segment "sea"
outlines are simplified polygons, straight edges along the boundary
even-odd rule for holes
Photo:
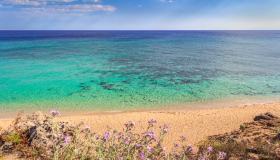
[[[131,109],[154,108],[200,102],[204,102],[227,99],[233,99],[261,97],[267,98],[274,97],[280,97],[280,31],[77,31],[54,31],[33,30],[24,31],[0,31],[0,110],[35,109],[51,109],[51,108],[80,110],[84,109],[97,110],[122,110]]]

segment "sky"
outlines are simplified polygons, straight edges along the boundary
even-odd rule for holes
[[[9,30],[37,30],[35,29],[44,30],[111,30],[252,30],[275,30],[280,29],[280,0],[0,0],[0,29]]]

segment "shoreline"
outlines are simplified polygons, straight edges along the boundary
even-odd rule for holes
[[[226,108],[237,107],[247,105],[263,104],[272,103],[280,103],[280,96],[263,97],[265,96],[257,96],[247,97],[246,96],[242,97],[226,98],[221,99],[201,101],[189,102],[175,104],[159,105],[133,108],[131,107],[115,109],[117,108],[105,108],[105,109],[85,107],[74,107],[76,108],[68,107],[70,108],[62,107],[45,107],[41,106],[37,108],[36,106],[32,107],[26,104],[19,108],[15,108],[11,110],[9,109],[2,109],[2,112],[0,114],[0,119],[8,119],[15,118],[19,112],[23,112],[27,114],[38,111],[41,111],[47,114],[49,111],[54,109],[62,112],[62,116],[90,115],[102,115],[122,113],[141,112],[166,111],[185,111],[194,110],[209,109]],[[10,108],[10,106],[6,106],[3,108]],[[23,107],[25,109],[19,109]]]
[[[146,127],[146,124],[149,119],[156,119],[159,125],[167,124],[169,127],[169,132],[166,138],[165,146],[169,147],[173,146],[174,141],[178,140],[181,135],[187,136],[187,143],[194,145],[208,136],[222,134],[239,128],[242,123],[252,121],[253,117],[261,113],[270,112],[280,117],[280,101],[275,101],[273,102],[268,102],[248,104],[249,103],[237,104],[234,106],[222,107],[194,108],[175,108],[151,110],[112,112],[92,112],[88,113],[82,112],[78,112],[73,114],[62,112],[62,116],[57,118],[58,121],[65,121],[74,124],[78,124],[82,122],[87,125],[89,125],[92,130],[98,133],[104,133],[108,128],[120,130],[122,129],[124,123],[128,121],[134,121],[136,124],[136,130],[140,132]],[[1,118],[0,127],[5,128],[9,126],[13,119],[11,118]]]

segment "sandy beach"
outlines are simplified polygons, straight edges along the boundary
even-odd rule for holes
[[[210,108],[190,109],[171,109],[148,111],[138,111],[101,113],[85,113],[69,115],[63,115],[56,119],[62,121],[67,121],[76,124],[82,122],[90,126],[92,130],[99,133],[103,133],[109,128],[121,130],[124,123],[128,121],[134,121],[136,124],[136,130],[140,131],[144,129],[148,120],[153,119],[157,120],[157,125],[167,124],[169,127],[169,132],[166,138],[166,146],[172,146],[175,140],[179,139],[179,137],[183,135],[187,137],[188,143],[194,145],[208,136],[228,132],[239,128],[241,123],[252,121],[253,117],[261,113],[270,112],[276,115],[280,116],[280,102],[274,102],[272,103],[261,103],[241,105],[229,107]],[[3,117],[0,122],[0,126],[3,128],[8,127],[12,120],[12,118],[3,119]]]

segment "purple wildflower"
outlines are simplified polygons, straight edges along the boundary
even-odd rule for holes
[[[193,147],[190,145],[188,145],[185,150],[185,152],[192,153],[193,151]]]
[[[181,157],[179,153],[175,153],[174,157],[175,155],[175,159],[180,159],[180,157]]]
[[[179,144],[178,143],[174,143],[174,147],[177,148],[179,147]]]
[[[165,123],[161,128],[162,133],[164,134],[168,132],[168,127]]]
[[[150,119],[148,122],[149,126],[153,126],[156,122],[157,124],[157,121],[153,119]]]
[[[212,151],[213,153],[213,148],[214,147],[210,146],[207,148],[207,152],[211,153]]]
[[[128,138],[125,139],[125,144],[129,145],[128,144],[130,143],[130,139]]]
[[[146,136],[152,139],[155,139],[155,133],[151,131],[149,131],[145,133],[145,137]]]
[[[104,134],[104,137],[103,137],[105,141],[108,141],[110,137],[110,134],[107,130]]]
[[[205,156],[205,155],[198,157],[198,160],[208,160]]]
[[[133,128],[135,126],[135,122],[131,121],[127,121],[129,122],[125,123],[126,128],[129,129]]]
[[[69,136],[64,136],[64,144],[69,144],[71,141],[71,137]]]
[[[137,148],[139,148],[143,145],[139,144],[135,144],[136,149]]]
[[[59,114],[61,113],[57,110],[51,110],[50,113],[53,117],[61,115]]]
[[[97,140],[101,139],[100,138],[97,134],[96,139]]]
[[[122,139],[123,138],[123,134],[120,132],[119,132],[116,137],[118,140]]]
[[[222,160],[226,159],[227,154],[224,152],[219,152],[218,155],[218,160]]]
[[[139,155],[139,156],[141,160],[145,160],[145,156],[144,152],[141,152]]]
[[[147,146],[147,148],[148,152],[152,152],[153,150],[153,148],[151,146]]]

